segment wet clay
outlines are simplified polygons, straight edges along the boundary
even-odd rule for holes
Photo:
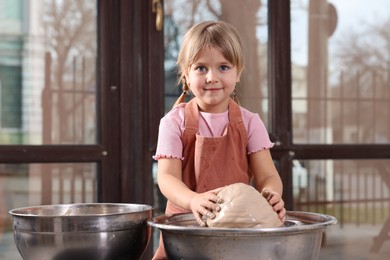
[[[279,218],[277,214],[263,196],[252,186],[241,183],[237,183],[225,187],[217,194],[224,201],[220,204],[221,210],[218,212],[212,212],[217,216],[213,219],[207,218],[207,224],[210,227],[241,228],[266,228],[282,226],[283,222]]]

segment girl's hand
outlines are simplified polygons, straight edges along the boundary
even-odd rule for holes
[[[199,224],[199,225],[203,227],[206,226],[206,222],[202,219],[203,215],[209,218],[214,218],[216,214],[213,214],[214,210],[218,212],[220,210],[220,206],[215,203],[219,202],[221,202],[219,197],[216,194],[223,188],[219,188],[213,190],[202,193],[198,193],[192,197],[191,201],[190,202],[190,206],[191,210],[194,215],[196,220]]]
[[[284,224],[285,220],[286,211],[284,207],[284,202],[280,194],[276,192],[265,189],[263,189],[261,193],[263,196],[269,203],[273,208],[275,212],[277,212],[280,219]]]

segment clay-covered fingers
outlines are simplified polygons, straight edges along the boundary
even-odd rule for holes
[[[213,202],[216,203],[221,203],[223,202],[222,198],[221,198],[216,194],[220,193],[218,192],[224,188],[222,186],[221,188],[217,188],[213,190],[208,191],[204,193],[202,193],[206,196],[208,196],[208,200]]]
[[[265,189],[264,188],[261,192],[261,195],[268,201],[269,201],[271,194],[271,192],[269,190]]]
[[[276,192],[267,190],[263,190],[261,194],[264,196],[269,203],[269,204],[273,205],[277,203],[282,199],[280,194]]]
[[[274,211],[278,212],[284,208],[284,201],[280,198],[281,199],[275,202],[276,201],[269,201],[269,204],[273,207]]]
[[[284,224],[285,221],[286,209],[283,207],[281,210],[277,211],[279,218],[279,219],[283,221]]]
[[[210,211],[218,212],[220,209],[220,205],[219,207],[218,203],[222,203],[221,200],[222,200],[217,194],[220,189],[220,188],[213,190],[200,194],[199,195],[201,201],[200,204],[202,206]],[[202,215],[207,215],[205,214],[204,214]]]
[[[196,194],[191,200],[190,206],[193,213],[197,221],[201,226],[205,226],[205,222],[203,218],[203,216],[207,217],[208,218],[214,218],[215,216],[216,215],[212,212],[217,212],[220,210],[220,206],[216,202],[220,199],[217,195],[212,192],[205,192],[207,193]]]
[[[284,202],[280,194],[276,192],[267,190],[263,190],[261,193],[267,200],[274,210],[274,211],[278,213],[279,218],[284,222],[285,220],[286,211],[284,207]]]
[[[206,222],[202,219],[202,215],[201,214],[197,212],[193,212],[193,213],[198,224],[202,227],[206,226]]]
[[[217,188],[213,190],[208,191],[207,193],[212,193],[216,195],[220,192],[218,191],[220,191],[225,187],[219,187],[221,188]]]
[[[283,221],[284,223],[285,221],[285,219],[286,211],[284,207],[284,202],[281,198],[278,202],[272,205],[271,203],[271,207],[272,206],[274,211],[278,213],[279,219]]]

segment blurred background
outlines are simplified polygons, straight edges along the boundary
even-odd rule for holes
[[[155,214],[163,214],[165,202],[156,184],[156,166],[152,159],[159,118],[170,109],[182,89],[177,84],[176,61],[183,33],[195,23],[205,20],[224,20],[234,25],[242,36],[245,55],[245,68],[239,91],[240,105],[260,115],[276,145],[272,152],[285,187],[284,197],[289,210],[310,211],[334,215],[339,223],[326,229],[319,259],[383,259],[389,255],[390,206],[390,3],[386,0],[345,0],[341,1],[309,0],[276,1],[256,0],[194,0],[134,1],[121,11],[121,4],[107,4],[100,1],[64,0],[0,0],[0,259],[21,259],[14,245],[9,209],[31,205],[106,201],[147,203],[155,206]],[[134,9],[148,14],[146,30],[141,32],[133,23],[130,28],[117,26],[136,18]],[[129,81],[121,76],[136,66],[132,59],[150,60],[140,72],[145,77],[142,81],[129,72]],[[139,147],[145,147],[143,166],[134,170],[124,161],[135,156]],[[149,35],[150,44],[138,43],[148,49],[141,55],[129,44],[136,41],[137,34]],[[153,23],[158,3],[163,9],[163,27],[159,32]],[[110,33],[124,37],[113,40],[127,56],[122,55],[106,42]],[[148,114],[140,124],[135,119],[138,112]],[[112,79],[120,79],[118,84],[104,85]],[[121,144],[115,138],[119,134],[126,142]],[[160,106],[152,109],[156,95]],[[151,241],[151,248],[156,247],[156,241]],[[109,166],[120,164],[119,170]],[[107,56],[115,54],[111,61]]]

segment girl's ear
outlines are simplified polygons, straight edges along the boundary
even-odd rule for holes
[[[240,82],[241,72],[239,72],[236,77],[236,81],[237,83]]]
[[[244,72],[244,68],[243,66],[239,72],[237,69],[237,73],[236,82],[240,82],[240,80],[243,70]]]

